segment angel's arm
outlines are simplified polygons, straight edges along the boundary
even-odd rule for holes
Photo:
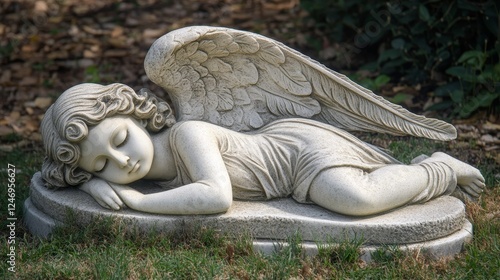
[[[182,130],[176,132],[175,147],[188,170],[190,176],[193,183],[189,184],[170,190],[145,195],[131,188],[116,185],[112,185],[114,189],[126,204],[131,208],[139,211],[162,214],[210,214],[224,212],[229,208],[232,202],[232,191],[229,176],[225,166],[216,140],[214,136],[208,128],[206,124],[194,122],[183,125]]]
[[[82,184],[79,188],[81,190],[92,196],[101,206],[108,209],[119,210],[124,206],[122,201],[111,187],[109,183],[99,178],[95,177],[90,180]]]

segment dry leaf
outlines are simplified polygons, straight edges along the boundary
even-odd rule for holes
[[[34,112],[33,108],[29,107],[27,107],[25,108],[26,112],[30,115],[33,115],[35,111]]]
[[[83,30],[88,33],[94,35],[102,35],[109,34],[109,31],[104,30],[100,29],[97,29],[93,27],[85,25],[85,26],[82,27]]]
[[[26,53],[30,53],[35,52],[38,48],[38,46],[34,44],[26,44],[28,45],[23,45],[21,48],[21,52]]]
[[[90,50],[84,50],[83,55],[84,58],[95,58],[99,57],[99,54]]]
[[[24,127],[26,131],[33,132],[38,130],[39,125],[38,121],[31,119],[30,119],[26,121]]]
[[[34,132],[30,135],[30,139],[34,141],[42,141],[42,137],[40,133],[36,132]]]
[[[106,57],[124,57],[128,55],[128,51],[127,50],[113,49],[104,52],[103,56]]]
[[[0,84],[5,84],[11,82],[12,73],[11,70],[7,69],[4,71],[3,71],[0,77]]]
[[[58,50],[60,51],[56,51],[50,52],[47,56],[47,58],[51,60],[60,59],[67,59],[69,57],[69,53],[67,51],[63,50]]]
[[[30,108],[35,107],[35,105],[34,101],[26,101],[28,102],[24,102],[23,106],[26,108]]]
[[[21,115],[19,111],[15,111],[11,112],[9,116],[6,119],[11,123],[16,122],[14,121],[20,120],[18,119],[22,116]]]
[[[138,26],[141,23],[136,19],[131,17],[127,17],[125,23],[125,25],[132,27]]]
[[[64,16],[57,15],[55,16],[51,16],[48,20],[48,22],[54,24],[58,24],[62,22],[64,18],[62,17]]]
[[[500,124],[496,124],[489,122],[487,122],[482,125],[482,129],[488,131],[495,131],[500,132]]]
[[[487,144],[500,144],[500,140],[498,138],[494,137],[493,136],[489,134],[484,134],[486,135],[482,135],[480,139],[481,141]]]
[[[25,77],[19,82],[19,86],[33,86],[37,84],[38,83],[38,79],[34,77],[28,76],[26,77]]]
[[[264,10],[272,13],[273,12],[269,10],[275,10],[274,12],[274,14],[276,10],[289,10],[295,7],[300,2],[297,0],[295,1],[284,1],[281,3],[270,3],[263,1],[261,2]]]
[[[129,46],[129,44],[127,44],[127,38],[123,36],[122,37],[114,38],[109,38],[108,41],[111,46],[117,48],[125,48]]]
[[[34,11],[40,13],[46,13],[48,10],[48,6],[46,2],[44,1],[36,1],[34,7]]]
[[[78,27],[75,25],[71,25],[70,30],[69,28],[68,34],[72,36],[76,36],[79,35],[80,31]]]
[[[0,136],[4,136],[9,135],[15,132],[14,131],[12,128],[11,128],[7,126],[1,125],[0,128]]]
[[[122,28],[123,27],[118,26],[114,27],[110,34],[112,38],[116,38],[122,36],[124,32],[124,29]]]
[[[143,30],[143,36],[145,39],[150,38],[157,38],[165,34],[166,33],[166,29],[165,28],[157,29],[148,29],[150,28]]]
[[[16,133],[18,134],[22,134],[23,130],[24,131],[19,125],[15,124],[11,124],[11,126]]]
[[[52,103],[52,98],[50,97],[37,97],[34,102],[34,105],[39,108],[42,109],[48,108]]]

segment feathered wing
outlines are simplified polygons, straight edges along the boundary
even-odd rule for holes
[[[287,117],[313,118],[347,130],[370,131],[401,135],[405,134],[439,140],[450,140],[456,138],[456,131],[453,126],[445,122],[416,115],[399,106],[392,103],[353,82],[343,75],[329,69],[306,56],[276,41],[253,33],[225,28],[197,26],[175,30],[161,37],[152,45],[145,59],[145,69],[149,78],[167,91],[173,101],[178,120],[203,120],[239,131],[243,131],[258,128],[274,120]]]

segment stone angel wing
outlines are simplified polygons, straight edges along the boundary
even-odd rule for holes
[[[440,140],[450,140],[456,138],[456,129],[446,122],[417,115],[388,101],[355,83],[343,75],[329,69],[310,58],[276,41],[254,33],[225,28],[202,26],[194,26],[175,30],[159,38],[151,47],[145,59],[145,68],[147,76],[154,82],[166,90],[172,100],[178,120],[203,120],[238,131],[245,131],[258,128],[274,120],[289,117],[300,117],[316,119],[346,130],[381,132],[399,135],[410,135]]]

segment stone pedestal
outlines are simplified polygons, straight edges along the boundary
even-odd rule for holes
[[[215,215],[183,215],[185,216],[147,214],[127,209],[120,211],[107,210],[101,207],[87,194],[75,188],[56,190],[49,190],[44,187],[40,174],[36,173],[32,179],[30,198],[25,201],[25,223],[32,233],[39,236],[48,236],[57,225],[63,225],[69,212],[79,223],[85,224],[100,216],[105,217],[114,217],[131,226],[136,227],[141,231],[147,232],[152,230],[173,233],[202,226],[214,229],[230,235],[248,234],[254,239],[254,248],[263,253],[269,254],[284,244],[288,238],[298,233],[303,241],[303,247],[307,254],[316,254],[318,244],[336,242],[343,242],[347,240],[362,240],[362,258],[368,262],[371,257],[370,252],[384,246],[398,247],[403,250],[413,249],[420,250],[433,257],[451,256],[460,252],[464,243],[472,239],[472,225],[465,219],[465,208],[462,202],[455,198],[446,196],[435,199],[425,204],[408,206],[375,216],[361,217],[351,217],[333,213],[315,205],[300,204],[291,199],[281,199],[261,202],[235,201],[227,213]],[[138,189],[146,193],[159,190],[152,187]]]

